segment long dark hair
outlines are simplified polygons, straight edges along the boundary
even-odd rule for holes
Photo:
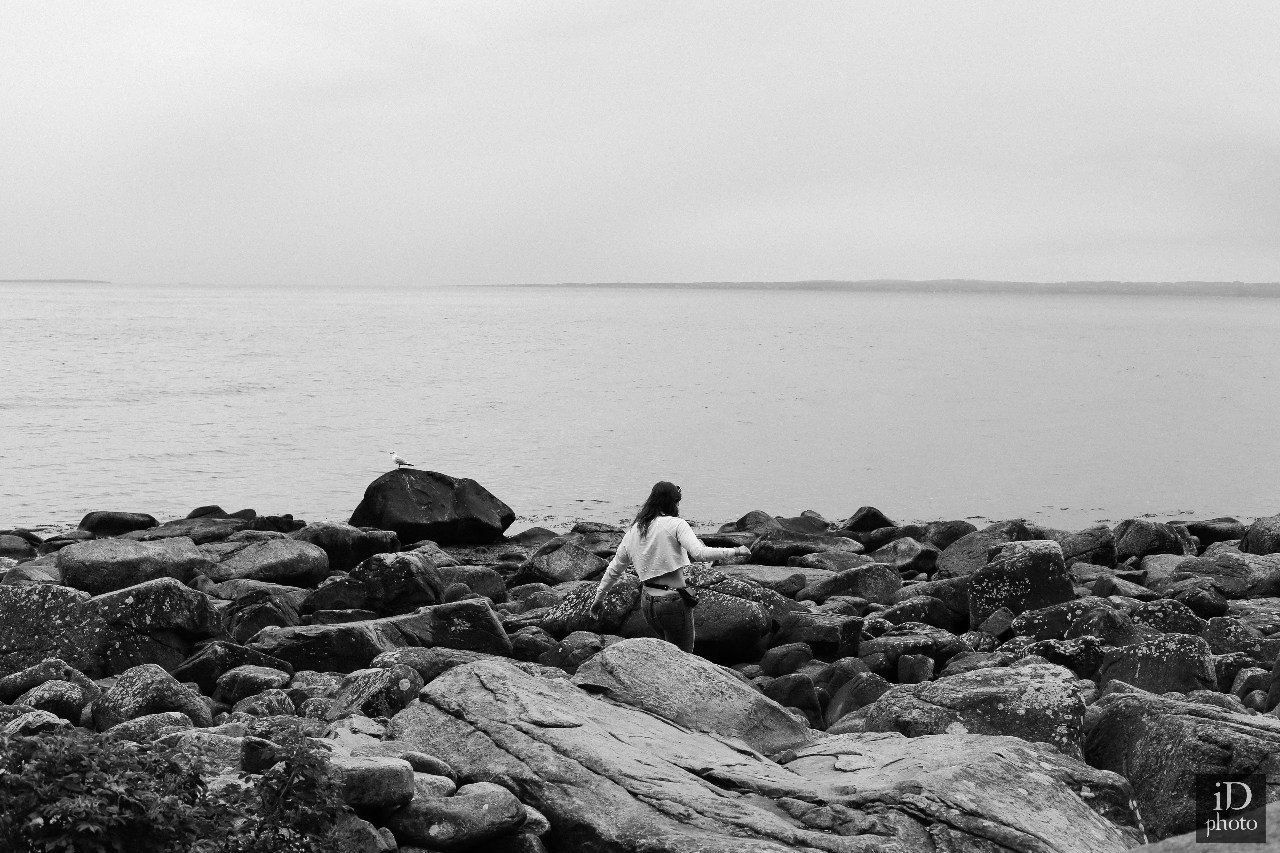
[[[638,527],[642,537],[647,535],[649,526],[653,519],[661,515],[672,516],[678,516],[678,506],[682,496],[680,488],[671,482],[661,481],[654,485],[648,498],[638,512],[634,522]]]

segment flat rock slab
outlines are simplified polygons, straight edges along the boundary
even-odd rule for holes
[[[298,669],[339,672],[347,672],[368,667],[377,655],[397,648],[409,646],[440,646],[497,654],[511,654],[511,641],[486,600],[470,599],[458,602],[425,607],[406,615],[337,624],[264,628],[245,646],[281,659]]]
[[[754,687],[703,658],[684,652],[668,642],[651,638],[635,638],[615,643],[580,665],[573,681],[585,690],[602,692],[611,699],[651,712],[687,728],[742,740],[748,746],[766,755],[808,744],[816,733]]]
[[[1123,778],[1094,770],[1046,747],[1012,739],[948,735],[910,740],[894,734],[833,738],[796,752],[784,767],[726,738],[691,731],[643,710],[597,699],[567,682],[539,679],[503,662],[482,661],[455,668],[426,686],[420,702],[394,716],[389,734],[447,762],[463,777],[502,784],[549,818],[556,847],[589,853],[740,853],[813,853],[917,853],[941,849],[965,853],[1116,853],[1143,841]],[[1046,802],[1056,811],[1050,821],[1041,812]]]

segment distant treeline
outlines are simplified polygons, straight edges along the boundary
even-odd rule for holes
[[[1112,295],[1170,295],[1193,296],[1280,297],[1280,282],[1244,282],[1180,281],[1176,282],[1132,281],[1088,281],[1032,282],[972,280],[966,279],[912,280],[880,279],[855,281],[819,280],[783,282],[700,282],[678,283],[642,282],[583,283],[574,282],[551,285],[559,287],[685,289],[761,289],[827,291],[911,293],[1083,294]]]

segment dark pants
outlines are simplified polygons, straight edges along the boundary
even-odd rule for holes
[[[695,640],[695,631],[693,609],[687,604],[679,593],[655,591],[642,587],[641,607],[643,615],[651,629],[662,639],[672,643],[687,652],[692,652]]]

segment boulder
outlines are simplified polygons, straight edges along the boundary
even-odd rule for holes
[[[281,536],[263,539],[234,539],[206,546],[202,549],[217,563],[204,572],[212,581],[219,582],[241,579],[255,580],[297,586],[312,586],[329,575],[328,558],[325,551],[317,545]]]
[[[996,850],[986,839],[997,838],[1009,853],[1116,853],[1142,840],[1139,820],[1128,804],[1130,790],[1121,777],[1092,769],[1045,746],[1007,738],[947,735],[909,740],[895,734],[843,736],[796,749],[780,765],[730,741],[684,728],[641,710],[597,700],[570,684],[533,678],[507,664],[485,661],[456,668],[423,689],[422,700],[394,717],[390,733],[427,753],[446,756],[461,776],[520,791],[522,799],[549,819],[564,849],[609,853],[644,850],[677,850],[704,853],[816,853],[914,853],[923,849]]]
[[[190,717],[183,713],[175,711],[165,711],[145,715],[116,724],[104,732],[107,736],[139,743],[149,743],[156,739],[162,731],[178,728],[191,729],[194,725]]]
[[[1112,681],[1121,681],[1152,693],[1185,692],[1200,689],[1212,690],[1216,688],[1217,680],[1210,647],[1204,639],[1182,634],[1167,634],[1157,638],[1107,651],[1098,672],[1097,684],[1100,688]]]
[[[221,632],[222,622],[209,597],[171,578],[157,578],[137,585],[96,596],[86,605],[96,623],[99,619],[107,627],[99,635],[98,655],[102,672],[117,673],[143,663],[155,663],[167,670],[175,669],[190,653],[195,642],[214,637]]]
[[[1280,514],[1271,517],[1259,518],[1248,528],[1240,542],[1240,550],[1246,553],[1257,555],[1264,555],[1280,553]]]
[[[0,533],[0,559],[23,561],[30,560],[38,555],[39,551],[36,546],[23,537],[6,533]]]
[[[192,540],[197,546],[223,540],[250,527],[252,523],[250,519],[221,515],[207,515],[198,517],[171,521],[150,528],[132,531],[121,535],[124,539],[136,541],[157,541],[172,538],[184,538]]]
[[[487,782],[462,785],[452,796],[415,796],[411,802],[391,815],[385,823],[401,845],[410,844],[429,845],[431,850],[448,851],[477,849],[519,828],[526,820],[525,810],[519,799],[504,787]]]
[[[408,613],[418,608],[443,603],[445,584],[441,571],[426,554],[415,552],[377,554],[367,559],[345,576],[333,576],[306,597],[300,612],[311,613],[320,610],[363,609],[382,615],[395,615]]]
[[[861,506],[839,527],[841,531],[852,533],[866,533],[883,528],[897,526],[884,513],[872,506]]]
[[[408,804],[414,797],[414,772],[409,762],[402,759],[382,756],[373,757],[334,755],[329,758],[329,771],[339,784],[345,803],[359,809],[385,810],[398,808]]]
[[[902,585],[901,575],[893,566],[883,563],[873,563],[841,571],[806,587],[798,594],[798,598],[807,599],[821,603],[830,597],[840,595],[861,597],[869,602],[885,604],[893,603]]]
[[[1086,563],[1106,567],[1116,566],[1116,550],[1114,532],[1103,524],[1083,530],[1074,532],[1054,532],[1053,538],[1061,547],[1065,564],[1070,567],[1078,563]]]
[[[825,711],[825,720],[830,734],[840,734],[845,732],[840,723],[858,710],[870,705],[893,686],[881,676],[870,672],[861,672],[853,675],[832,692]],[[864,727],[859,719],[856,731],[862,731]]]
[[[347,672],[368,667],[377,654],[405,646],[441,646],[508,655],[512,649],[510,639],[487,601],[473,599],[423,608],[411,614],[340,624],[265,628],[246,645],[250,648],[285,660],[296,668],[322,671]]]
[[[93,702],[93,725],[102,732],[120,723],[146,715],[166,711],[177,711],[187,715],[197,726],[208,727],[211,723],[211,712],[203,698],[155,664],[144,664],[127,670],[116,679],[113,685]]]
[[[138,542],[122,539],[91,540],[72,544],[57,552],[56,565],[65,584],[95,595],[131,586],[153,579],[167,577],[186,583],[197,573],[206,573],[213,568],[207,555],[188,538],[177,537],[154,542]]]
[[[769,645],[774,646],[785,644],[802,643],[809,647],[817,654],[827,658],[854,656],[859,654],[863,621],[861,617],[838,613],[826,613],[803,611],[795,611],[782,614],[777,620],[777,629],[765,640]]]
[[[996,523],[968,534],[956,540],[940,553],[937,562],[936,578],[941,579],[966,576],[987,565],[989,550],[995,546],[1017,541],[1025,541],[1040,538],[1023,519]]]
[[[436,472],[405,468],[388,472],[370,484],[350,520],[350,524],[395,531],[404,543],[429,539],[442,545],[459,544],[481,544],[495,541],[514,522],[515,514],[510,508],[473,480],[455,478]]]
[[[79,528],[99,537],[114,537],[137,530],[145,530],[159,525],[157,520],[149,514],[111,511],[95,511],[86,514],[79,524]]]
[[[1203,521],[1174,521],[1169,523],[1182,526],[1197,540],[1201,551],[1213,544],[1219,542],[1240,540],[1246,535],[1247,527],[1237,519],[1229,517],[1222,517]]]
[[[1132,782],[1138,804],[1151,836],[1156,839],[1193,829],[1195,820],[1195,774],[1215,773],[1237,775],[1264,773],[1274,780],[1280,772],[1280,719],[1236,713],[1221,708],[1140,692],[1122,692],[1105,695],[1091,707],[1086,722],[1084,753],[1091,766],[1123,773]],[[1268,800],[1280,799],[1280,791],[1272,787]]]
[[[1199,617],[1186,605],[1171,599],[1158,599],[1130,609],[1129,614],[1136,625],[1148,627],[1163,633],[1176,633],[1199,635],[1207,628],[1207,621]]]
[[[92,701],[102,692],[95,683],[78,670],[58,658],[50,658],[0,679],[0,704],[11,704],[22,695],[47,682],[58,681],[70,683],[79,688],[84,695],[86,701]]]
[[[73,723],[78,723],[91,695],[80,686],[69,681],[57,680],[48,680],[27,691],[17,698],[16,704],[28,706],[37,710],[47,711]]]
[[[472,592],[487,598],[496,604],[507,601],[508,597],[506,582],[498,571],[488,567],[472,565],[438,566],[442,581],[445,587],[454,584],[463,584]]]
[[[314,522],[291,534],[291,538],[317,546],[325,552],[330,570],[336,572],[346,572],[376,554],[400,551],[400,540],[393,531],[363,529],[340,522]]]
[[[797,532],[783,528],[765,529],[757,541],[751,544],[751,555],[753,562],[771,565],[788,565],[790,560],[812,554],[825,553],[862,554],[863,546],[852,539],[825,533],[815,533]]]
[[[566,536],[553,539],[543,544],[534,551],[521,569],[520,577],[528,581],[555,584],[583,580],[602,573],[608,565],[606,560],[576,543],[572,538]]]
[[[1122,563],[1131,558],[1141,558],[1155,554],[1196,555],[1195,543],[1184,527],[1154,522],[1144,519],[1125,519],[1114,529],[1116,561]]]
[[[265,627],[288,627],[300,624],[303,620],[293,603],[294,597],[262,590],[248,593],[238,598],[229,606],[222,610],[227,636],[238,643],[245,643]]]
[[[890,565],[902,574],[912,575],[920,573],[931,574],[935,570],[939,549],[931,545],[924,544],[910,537],[902,537],[894,540],[876,550],[873,556],[876,562]]]
[[[908,622],[893,626],[875,637],[861,641],[859,654],[864,660],[877,655],[882,655],[886,666],[896,671],[898,660],[903,654],[926,654],[933,658],[940,670],[953,655],[971,650],[964,642],[948,631],[920,623]]]
[[[406,707],[417,695],[424,685],[424,680],[415,670],[402,664],[360,670],[347,675],[343,680],[329,707],[327,718],[333,720],[357,714],[369,717],[389,717]]]
[[[241,665],[225,672],[217,680],[213,694],[214,700],[230,705],[234,705],[243,699],[269,689],[283,688],[289,684],[292,673],[279,669],[254,665]]]
[[[868,731],[897,731],[909,737],[937,734],[964,733],[1013,736],[1025,740],[1052,744],[1067,755],[1081,759],[1080,742],[1086,706],[1073,673],[1053,664],[1032,664],[1015,668],[1002,667],[978,669],[930,682],[893,686],[860,713]]]
[[[1075,591],[1063,560],[1061,548],[1056,542],[1045,540],[1014,542],[1000,547],[987,565],[970,574],[969,596],[970,624],[976,626],[1003,606],[1015,615],[1075,599]]]
[[[189,654],[193,643],[218,633],[221,621],[206,597],[172,579],[162,578],[92,598],[87,593],[52,584],[0,586],[0,673],[16,671],[49,658],[58,658],[91,677],[121,671],[139,663],[157,663],[172,670]]]
[[[601,693],[613,700],[651,713],[692,730],[712,733],[740,740],[762,754],[771,754],[811,742],[812,737],[806,726],[746,683],[703,658],[685,653],[671,644],[653,638],[636,638],[614,643],[580,665],[572,682],[589,691]]]
[[[794,598],[806,586],[832,576],[832,572],[819,569],[752,564],[720,565],[719,570],[729,577],[739,577],[758,584],[785,596]]]

